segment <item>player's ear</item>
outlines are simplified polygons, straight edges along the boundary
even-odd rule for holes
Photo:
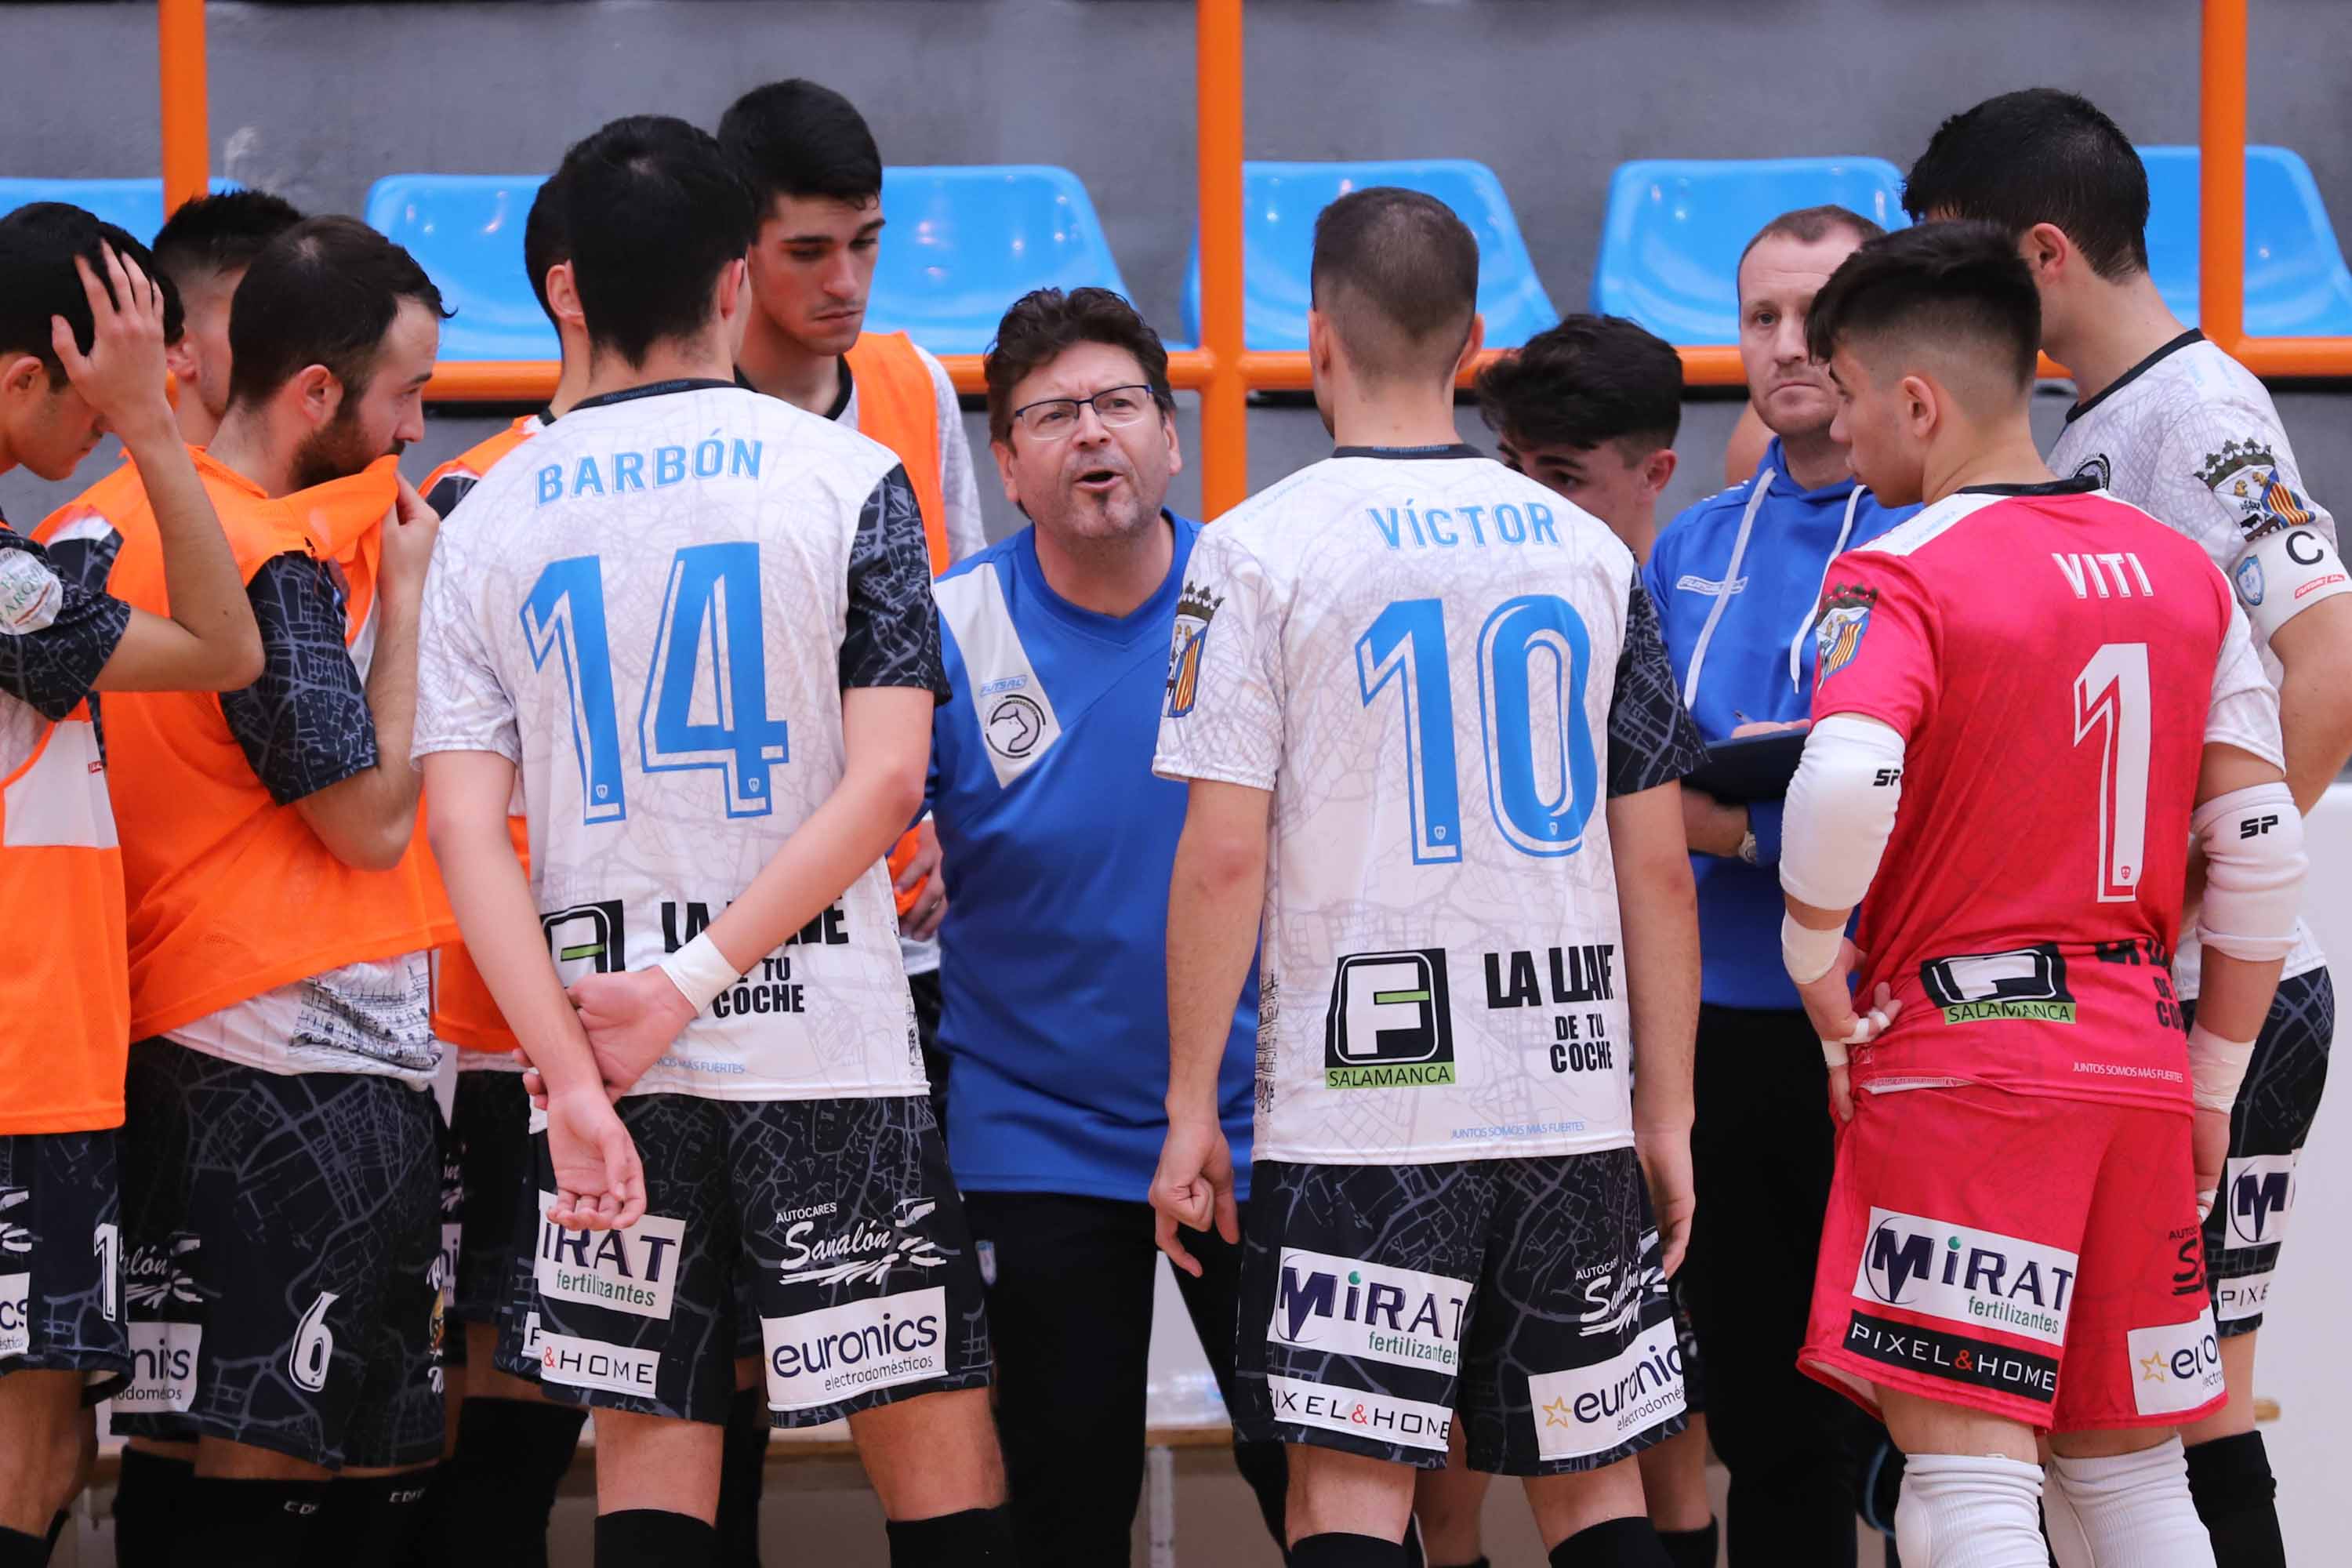
[[[1924,443],[1932,438],[1942,421],[1944,398],[1941,389],[1927,378],[1915,374],[1904,377],[1897,389],[1901,418],[1907,431],[1915,440]]]
[[[1465,374],[1475,367],[1475,362],[1484,346],[1484,323],[1483,313],[1474,311],[1465,342],[1454,367],[1454,379],[1457,384]]]
[[[46,366],[37,355],[19,354],[0,360],[0,391],[14,398],[47,392],[47,384]]]
[[[1162,405],[1160,409],[1160,420],[1167,446],[1168,460],[1168,472],[1171,477],[1182,471],[1183,464],[1179,437],[1171,408]]]
[[[324,364],[314,363],[304,367],[292,377],[279,395],[289,397],[300,411],[305,421],[314,428],[321,428],[334,419],[342,405],[345,390],[339,377]]]
[[[572,322],[584,329],[584,311],[581,305],[572,262],[566,260],[555,264],[549,268],[545,282],[550,307],[560,320]]]
[[[1311,369],[1317,381],[1327,380],[1330,373],[1335,346],[1335,342],[1328,317],[1317,308],[1310,306],[1307,315],[1307,347]]]
[[[1678,466],[1678,456],[1673,448],[1665,447],[1654,452],[1643,461],[1642,479],[1645,499],[1654,500],[1667,487]]]
[[[2031,226],[2019,240],[2020,254],[2034,275],[2037,284],[2047,285],[2074,258],[2075,248],[2063,231],[2052,223],[2039,223]]]

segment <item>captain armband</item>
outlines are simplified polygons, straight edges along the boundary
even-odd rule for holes
[[[2203,943],[2231,957],[2254,963],[2283,960],[2294,948],[2306,866],[2302,817],[2284,783],[2271,783],[2228,793],[2200,806],[2192,818],[2192,829],[2209,861],[2208,883],[2196,927]]]
[[[2322,600],[2352,591],[2352,579],[2333,546],[2313,528],[2297,526],[2277,529],[2257,539],[2240,558],[2231,574],[2237,595],[2252,625],[2265,642],[2299,613]]]

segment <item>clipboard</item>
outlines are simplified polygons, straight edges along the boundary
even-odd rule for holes
[[[1711,742],[1707,747],[1706,763],[1682,782],[1730,805],[1783,798],[1797,769],[1808,731],[1780,731]]]

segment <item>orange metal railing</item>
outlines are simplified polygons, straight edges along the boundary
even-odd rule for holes
[[[1312,384],[1305,353],[1248,351],[1243,341],[1244,0],[1196,0],[1197,189],[1202,272],[1202,347],[1171,354],[1170,377],[1177,387],[1199,393],[1202,411],[1199,458],[1205,516],[1217,516],[1248,494],[1247,399],[1250,390],[1305,390]],[[2201,237],[2200,324],[2207,337],[2260,375],[2273,377],[2352,376],[2352,339],[2252,338],[2243,331],[2244,161],[2248,68],[2248,0],[2204,0],[2201,45]],[[159,0],[163,162],[167,207],[205,189],[208,174],[203,0]],[[551,363],[450,363],[439,366],[427,395],[455,401],[533,401],[549,395],[557,376]],[[1696,385],[1735,386],[1743,380],[1736,350],[1727,345],[1681,346],[1686,381]],[[982,390],[980,357],[958,354],[943,360],[960,392]]]

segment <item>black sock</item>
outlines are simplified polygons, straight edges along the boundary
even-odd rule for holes
[[[1564,1541],[1549,1554],[1550,1568],[1672,1568],[1656,1532],[1646,1518],[1637,1516],[1612,1519],[1587,1528]]]
[[[916,1521],[889,1521],[886,1525],[891,1568],[959,1568],[964,1564],[1012,1564],[1015,1560],[1009,1506],[972,1510]]]
[[[2199,1516],[2209,1531],[2218,1568],[2284,1568],[2286,1558],[2274,1503],[2276,1488],[2260,1432],[2249,1432],[2189,1447],[2186,1451],[2189,1489]]]
[[[1718,1522],[1711,1518],[1707,1524],[1698,1530],[1680,1531],[1657,1531],[1658,1538],[1673,1568],[1714,1568],[1718,1557],[1719,1539]]]
[[[194,1473],[190,1461],[127,1447],[121,1453],[118,1484],[111,1509],[116,1568],[159,1568],[180,1560],[184,1548],[184,1492]]]
[[[329,1482],[307,1556],[313,1568],[402,1568],[425,1518],[432,1471],[420,1469],[384,1476],[335,1479]]]
[[[547,1568],[547,1531],[556,1492],[573,1458],[585,1414],[582,1409],[531,1400],[467,1398],[462,1405],[457,1446],[441,1469],[446,1561],[496,1563],[514,1568]]]
[[[0,1568],[45,1568],[49,1553],[49,1541],[43,1536],[0,1526]]]
[[[1302,1538],[1291,1547],[1288,1555],[1289,1568],[1401,1568],[1407,1561],[1405,1546],[1379,1537],[1350,1533],[1327,1532]]]
[[[598,1515],[594,1527],[594,1568],[699,1568],[717,1562],[718,1538],[715,1527],[688,1514],[655,1510],[630,1510]]]
[[[426,1471],[425,1491],[413,1527],[408,1531],[404,1551],[398,1561],[403,1568],[444,1568],[449,1561],[451,1492],[450,1466],[446,1461]]]
[[[759,1540],[759,1510],[763,1490],[766,1456],[772,1427],[763,1386],[738,1391],[730,1404],[724,1439],[717,1517],[721,1568],[760,1568]]]
[[[306,1542],[325,1506],[330,1482],[274,1479],[236,1479],[191,1476],[183,1496],[184,1517],[183,1560],[198,1563],[236,1563],[247,1568],[300,1568],[306,1559]]]

